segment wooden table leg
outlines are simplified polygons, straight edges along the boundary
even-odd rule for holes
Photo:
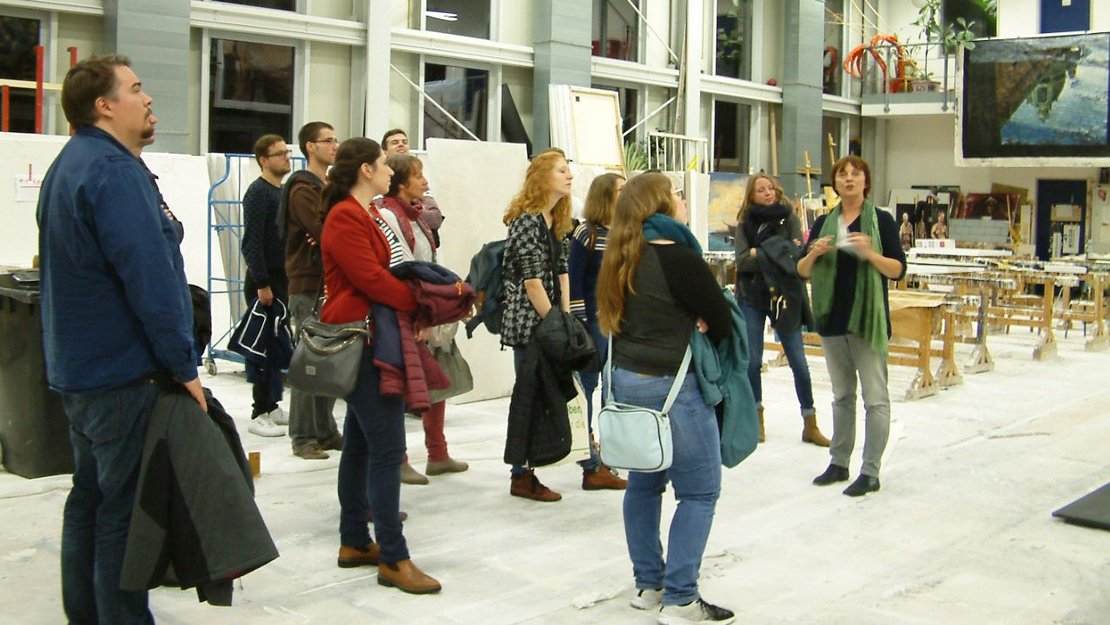
[[[1054,358],[1058,355],[1057,348],[1058,346],[1054,334],[1052,320],[1052,313],[1054,298],[1054,281],[1050,278],[1042,281],[1044,293],[1042,311],[1041,330],[1043,334],[1038,344],[1034,349],[1033,358],[1039,361]]]
[[[946,388],[964,383],[963,378],[954,358],[955,344],[955,319],[952,311],[946,309],[944,316],[943,354],[941,364],[936,373],[936,377],[941,387]]]
[[[978,318],[976,324],[976,344],[969,362],[964,369],[969,373],[980,373],[993,370],[994,362],[987,345],[987,318],[989,306],[993,295],[986,286],[980,286]]]
[[[1089,274],[1088,278],[1091,282],[1092,290],[1092,300],[1094,304],[1094,331],[1091,337],[1085,344],[1085,348],[1090,351],[1102,351],[1110,347],[1110,338],[1107,334],[1104,316],[1105,312],[1102,274]]]
[[[932,330],[935,312],[940,308],[921,308],[913,311],[915,324],[915,339],[918,343],[918,370],[913,381],[905,393],[905,400],[910,401],[934,395],[939,391],[939,386],[931,371],[930,364]]]

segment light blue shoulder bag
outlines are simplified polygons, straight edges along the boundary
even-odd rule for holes
[[[598,433],[601,461],[610,467],[641,472],[655,472],[667,470],[672,464],[673,446],[669,417],[669,413],[684,381],[691,359],[691,351],[688,345],[674,382],[661,409],[657,410],[620,403],[613,400],[612,385],[612,360],[613,356],[612,337],[608,338],[608,355],[604,369],[606,400],[598,414]]]

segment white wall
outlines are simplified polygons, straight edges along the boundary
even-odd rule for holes
[[[873,196],[877,203],[884,203],[890,188],[906,188],[912,185],[959,185],[963,192],[989,192],[992,183],[1020,186],[1030,189],[1030,200],[1035,201],[1037,179],[1097,179],[1098,168],[1002,167],[956,167],[954,160],[954,144],[953,117],[938,115],[888,119],[885,145],[886,157],[882,163],[885,186],[873,190]]]
[[[759,34],[752,44],[761,47],[761,53],[753,56],[761,60],[761,66],[753,67],[752,82],[763,84],[773,77],[781,83],[783,79],[782,73],[783,63],[784,11],[783,4],[777,0],[763,0],[762,5],[763,24],[755,26],[753,35]]]
[[[512,198],[522,185],[528,165],[523,144],[430,139],[426,163],[437,176],[432,190],[446,217],[440,231],[442,245],[439,255],[439,263],[465,278],[471,258],[487,242],[505,238],[507,230],[502,221],[502,216]],[[471,340],[467,339],[462,328],[455,339],[474,374],[474,390],[454,400],[461,403],[510,395],[514,379],[512,351],[500,348],[499,338],[479,327]]]
[[[352,136],[349,125],[351,117],[351,97],[336,97],[338,93],[348,91],[351,83],[351,56],[349,47],[315,42],[310,43],[309,63],[306,88],[308,106],[304,113],[305,121],[324,120],[333,125],[337,137],[344,138]],[[375,129],[367,129],[371,137],[379,137],[387,128]],[[296,137],[288,139],[292,143],[296,143]],[[376,102],[369,102],[369,106],[376,106]]]
[[[501,1],[500,6],[500,14],[498,22],[500,30],[499,41],[516,45],[533,46],[535,38],[535,13],[531,2],[509,2]]]

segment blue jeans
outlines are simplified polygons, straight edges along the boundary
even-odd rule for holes
[[[63,515],[61,565],[63,606],[69,623],[153,624],[154,620],[148,608],[148,592],[123,592],[119,587],[131,515],[136,493],[146,430],[159,390],[155,383],[142,382],[103,392],[63,394],[62,400],[71,425],[70,433],[75,463],[72,489],[66,501]]]
[[[374,533],[381,548],[381,561],[390,563],[410,559],[399,515],[400,469],[406,449],[403,399],[399,397],[383,397],[379,391],[380,372],[372,360],[372,349],[366,348],[363,353],[356,388],[346,399],[348,405],[344,427],[343,443],[338,472],[338,493],[340,504],[340,540],[342,545],[360,547],[371,543],[366,516],[373,510]]]
[[[795,389],[800,406],[802,416],[815,416],[815,410],[812,385],[801,329],[792,332],[784,334],[776,331],[776,335],[783,347],[785,355],[793,374]],[[748,376],[757,405],[762,406],[761,370],[763,362],[764,340],[764,330],[767,320],[767,313],[751,307],[739,298],[738,303],[745,320],[749,342]]]
[[[587,410],[589,437],[591,442],[589,459],[579,462],[585,471],[593,471],[599,466],[600,460],[592,443],[594,439],[594,433],[592,425],[593,405],[593,395],[599,384],[600,372],[579,372],[579,380],[585,395]],[[596,320],[588,325],[588,329],[597,347],[599,362],[603,368],[607,354],[607,337],[601,333],[599,326]],[[602,386],[602,405],[605,400],[605,393],[604,386]]]
[[[672,466],[666,471],[650,473],[629,472],[627,489],[623,501],[625,534],[637,589],[664,588],[663,605],[683,605],[698,598],[698,580],[701,561],[711,527],[721,484],[720,438],[714,409],[705,403],[694,372],[689,372],[670,413],[673,448]],[[660,410],[675,376],[647,376],[616,367],[613,371],[613,394],[616,401]],[[662,495],[669,480],[672,484],[678,505],[670,525],[666,561],[660,539]]]

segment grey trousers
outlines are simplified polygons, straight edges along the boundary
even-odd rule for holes
[[[304,393],[294,388],[290,393],[290,404],[288,429],[294,450],[310,442],[324,443],[339,435],[333,413],[335,398],[316,396]],[[311,317],[314,301],[314,293],[302,293],[289,295],[289,311],[297,334],[302,322]]]
[[[882,456],[889,438],[890,412],[887,359],[875,352],[864,339],[852,334],[822,337],[823,350],[834,397],[832,405],[833,421],[833,434],[830,447],[831,463],[843,467],[849,467],[856,436],[856,405],[857,375],[862,390],[865,412],[865,429],[862,474],[874,477],[879,477]]]

